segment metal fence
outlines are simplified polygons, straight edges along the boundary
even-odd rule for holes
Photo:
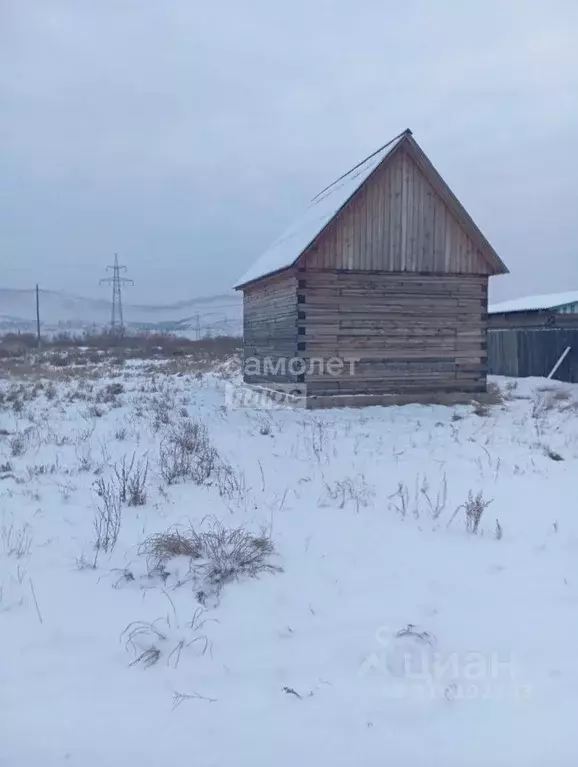
[[[568,382],[578,382],[578,329],[545,328],[543,329],[496,329],[488,331],[488,370],[490,374],[518,377],[536,376],[541,377],[547,376],[568,347],[571,349],[552,378]]]

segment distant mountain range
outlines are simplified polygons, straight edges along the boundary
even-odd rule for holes
[[[163,305],[140,305],[128,303],[123,304],[124,321],[128,330],[168,331],[181,333],[193,338],[207,335],[242,334],[242,300],[240,294],[232,293],[196,298]],[[41,327],[43,333],[50,334],[61,332],[77,333],[102,329],[110,322],[111,308],[110,300],[87,298],[57,291],[39,290]],[[34,290],[24,290],[0,288],[0,332],[36,332],[36,298]]]

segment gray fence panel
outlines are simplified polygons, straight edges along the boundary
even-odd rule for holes
[[[542,377],[548,375],[565,349],[569,346],[571,350],[553,377],[558,380],[578,383],[578,329],[550,328],[552,329],[509,329],[488,331],[488,370],[490,374],[520,377],[535,376]]]

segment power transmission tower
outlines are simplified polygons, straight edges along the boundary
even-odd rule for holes
[[[36,284],[36,316],[37,338],[37,346],[40,347],[41,343],[40,320],[40,307],[39,290],[39,286],[40,285]]]
[[[122,303],[122,285],[134,285],[134,281],[125,277],[121,277],[121,272],[126,271],[126,266],[119,265],[118,260],[118,254],[114,255],[114,264],[106,267],[107,271],[112,270],[113,276],[100,279],[100,284],[112,284],[112,295],[111,318],[110,328],[112,335],[118,336],[122,336],[124,332],[124,327]]]

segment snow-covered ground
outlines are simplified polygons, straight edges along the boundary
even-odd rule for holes
[[[578,703],[578,387],[540,380],[498,381],[506,400],[489,408],[420,406],[324,411],[227,409],[226,375],[152,373],[142,365],[125,366],[93,379],[84,372],[71,379],[4,381],[0,429],[0,764],[7,767],[197,765],[204,767],[436,765],[575,765],[578,748],[576,710]],[[219,549],[192,557],[154,557],[155,534],[179,530],[187,542],[191,526]],[[209,569],[235,559],[226,532],[234,529],[258,557],[259,577],[248,577],[238,557],[230,579]],[[133,478],[147,466],[145,505],[118,504],[123,462]],[[476,534],[466,529],[468,507],[475,514],[476,495],[482,514]],[[121,513],[119,538],[114,546],[114,517],[105,517],[106,505]],[[179,460],[188,479],[170,478]]]

